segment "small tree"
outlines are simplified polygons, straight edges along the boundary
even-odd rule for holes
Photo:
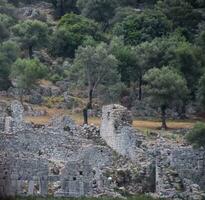
[[[23,21],[16,25],[12,28],[14,34],[17,38],[17,39],[22,45],[24,47],[28,49],[28,53],[31,60],[33,56],[33,49],[36,48],[41,47],[47,44],[48,40],[48,28],[47,24],[37,20],[25,20],[27,21]]]
[[[151,104],[152,103],[158,106],[161,110],[162,128],[165,129],[167,128],[166,121],[166,109],[170,107],[172,107],[173,104],[181,101],[185,98],[188,93],[188,91],[185,79],[181,76],[175,71],[168,67],[162,67],[161,69],[155,68],[151,69],[144,75],[144,79],[147,83],[145,90],[149,96],[151,100]]]
[[[10,74],[11,79],[13,79],[16,84],[17,87],[22,91],[25,89],[30,89],[37,85],[38,84],[38,80],[44,78],[46,75],[47,70],[46,66],[41,63],[40,62],[39,60],[35,59],[17,59],[15,63],[13,65],[11,71],[11,76]],[[21,103],[22,101],[22,97],[23,93],[21,93]]]
[[[76,57],[74,61],[73,69],[72,76],[73,74],[75,80],[77,80],[80,85],[84,84],[88,89],[88,101],[83,111],[84,120],[84,124],[88,124],[88,118],[87,111],[92,108],[93,96],[94,93],[97,88],[100,84],[106,85],[110,84],[114,85],[117,79],[119,82],[119,76],[117,72],[117,63],[118,63],[116,59],[113,55],[109,53],[107,44],[102,43],[97,46],[93,46],[79,47],[79,48],[76,53]]]
[[[11,66],[15,61],[19,55],[20,50],[18,46],[15,42],[9,41],[5,41],[7,42],[3,42],[0,46],[0,90],[6,90],[11,86],[11,82],[10,82],[9,78],[11,67]]]
[[[188,142],[194,145],[194,147],[200,148],[201,147],[205,148],[205,123],[201,122],[197,122],[192,130],[187,134],[186,138]]]

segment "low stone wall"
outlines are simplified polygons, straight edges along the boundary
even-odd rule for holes
[[[45,161],[44,159],[29,159],[28,157],[22,158],[17,158],[7,154],[2,154],[4,155],[0,155],[0,197],[8,196],[23,195],[29,195],[38,194],[43,196],[47,195],[47,191],[48,171],[48,165]]]
[[[199,184],[204,191],[205,189],[205,154],[204,150],[194,150],[193,148],[189,147],[183,147],[173,150],[173,151],[171,155],[171,166],[175,168],[181,177],[192,180],[195,183]]]

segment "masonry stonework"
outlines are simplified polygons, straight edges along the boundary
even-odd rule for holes
[[[121,196],[116,190],[124,192],[139,193],[150,192],[167,199],[174,199],[201,200],[204,196],[203,192],[205,183],[204,150],[194,150],[189,146],[173,143],[159,135],[154,142],[149,143],[144,134],[132,127],[132,117],[130,112],[125,108],[119,105],[110,105],[103,107],[102,120],[100,130],[93,126],[78,126],[67,116],[61,116],[54,118],[48,125],[40,126],[24,122],[24,108],[18,101],[14,101],[10,105],[0,104],[0,110],[2,111],[0,115],[0,197],[16,196],[17,195],[24,196],[29,195],[74,197],[107,195],[117,197]]]

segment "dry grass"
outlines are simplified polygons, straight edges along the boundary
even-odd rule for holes
[[[137,128],[144,129],[159,129],[161,125],[161,122],[159,121],[155,121],[139,120],[134,120],[133,122],[133,126]],[[168,121],[167,124],[168,128],[171,129],[190,128],[192,128],[195,122],[196,121]]]
[[[44,109],[47,111],[47,115],[46,116],[34,117],[27,117],[24,119],[28,122],[31,122],[35,124],[47,124],[53,116],[64,115],[66,114],[70,116],[76,123],[80,125],[83,124],[83,118],[81,113],[73,113],[69,110],[57,109],[51,109],[44,107],[36,107],[36,109]],[[160,121],[142,120],[135,120],[133,121],[133,125],[135,128],[142,129],[156,129],[160,128],[161,124],[161,122]],[[188,121],[168,121],[167,124],[170,129],[190,128],[192,128],[195,123],[195,121],[191,121],[186,120]],[[94,117],[90,117],[89,119],[89,123],[92,124],[99,126],[100,124],[100,118]]]
[[[47,114],[48,115],[35,117],[33,116],[29,116],[25,117],[25,121],[31,123],[43,125],[47,124],[52,118],[59,115],[64,115],[64,113],[65,115],[64,110],[60,109],[50,109],[45,107],[41,108],[43,107],[34,107],[37,111],[38,109],[45,110],[46,110]]]

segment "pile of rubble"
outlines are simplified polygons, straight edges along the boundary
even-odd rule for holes
[[[204,152],[201,150],[193,150],[190,146],[184,147],[179,144],[175,144],[159,136],[156,138],[154,143],[150,143],[144,135],[139,131],[132,127],[132,117],[130,112],[125,108],[119,105],[111,105],[103,107],[102,118],[102,122],[100,128],[91,125],[77,126],[69,116],[60,116],[53,118],[49,124],[44,126],[38,126],[24,122],[24,109],[20,102],[14,101],[9,105],[0,104],[1,113],[0,128],[0,172],[0,196],[31,195],[40,195],[44,196],[48,195],[68,197],[91,196],[110,195],[116,197],[122,194],[151,193],[156,196],[171,199],[178,199],[199,200],[203,198],[203,193],[205,182]]]

